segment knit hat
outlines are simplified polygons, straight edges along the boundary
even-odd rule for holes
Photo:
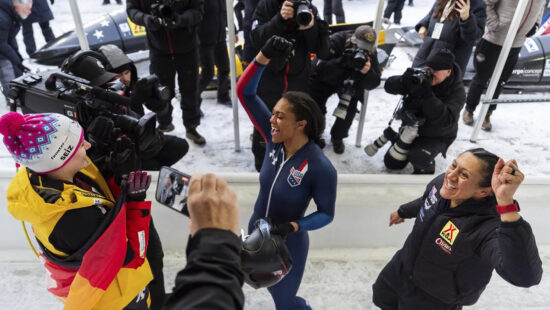
[[[376,39],[376,33],[372,27],[368,25],[364,25],[356,28],[356,29],[350,41],[359,48],[367,51],[372,53],[375,51]]]
[[[29,168],[37,173],[44,174],[50,173],[61,168],[74,156],[83,140],[84,132],[81,126],[75,121],[63,115],[55,113],[39,114],[28,114],[22,115],[15,112],[10,112],[0,117],[0,133],[4,136],[3,141],[8,150],[16,162]]]
[[[443,49],[438,52],[429,56],[427,60],[426,61],[426,66],[430,67],[432,69],[437,71],[440,70],[445,70],[452,69],[455,57],[454,56],[452,52],[446,49]]]

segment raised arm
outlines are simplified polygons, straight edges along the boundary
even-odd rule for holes
[[[263,71],[272,57],[287,57],[290,53],[293,44],[281,37],[273,36],[266,43],[258,54],[255,59],[246,69],[240,78],[237,87],[237,94],[242,105],[255,127],[260,133],[266,142],[271,141],[271,128],[270,121],[271,113],[267,107],[257,94],[257,88]]]

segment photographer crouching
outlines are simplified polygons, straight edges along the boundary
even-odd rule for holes
[[[154,111],[163,110],[165,106],[169,104],[169,97],[162,99],[163,95],[153,90],[161,88],[155,76],[150,76],[137,80],[137,71],[132,72],[133,63],[121,51],[115,55],[112,47],[107,53],[105,47],[102,54],[91,52],[78,52],[66,61],[67,65],[66,71],[92,82],[92,86],[113,90],[122,90],[124,97],[129,98],[129,104],[122,106],[114,105],[108,108],[110,112],[123,117],[118,121],[114,121],[110,115],[104,113],[102,108],[88,108],[87,117],[80,113],[79,120],[85,129],[87,138],[92,142],[91,156],[94,161],[102,161],[97,158],[105,155],[110,147],[110,143],[117,135],[117,127],[123,125],[124,120],[128,120],[126,127],[133,127],[130,123],[142,121],[145,113],[142,104]],[[171,166],[179,160],[187,153],[189,146],[185,139],[169,135],[165,135],[154,127],[153,121],[139,136],[141,140],[138,144],[141,169],[148,170],[158,170],[163,166]],[[123,70],[119,81],[115,79],[119,76],[115,73],[107,72],[103,66],[114,66],[115,70]],[[126,67],[130,68],[130,74],[125,69]],[[134,128],[128,128],[128,131],[134,131]],[[122,56],[126,57],[125,62]]]
[[[409,161],[414,169],[414,174],[432,174],[436,171],[434,158],[440,153],[445,157],[447,149],[455,139],[457,134],[459,113],[465,101],[465,92],[460,70],[454,61],[454,55],[449,51],[445,49],[427,58],[425,69],[407,69],[403,75],[390,77],[385,84],[385,89],[387,93],[403,95],[403,105],[399,113],[402,123],[399,133],[395,133],[389,126],[379,139],[364,149],[371,157],[386,139],[393,144],[384,156],[384,164],[389,169],[403,169]]]
[[[376,33],[369,25],[358,26],[355,31],[351,30],[338,32],[330,36],[330,49],[329,56],[326,60],[314,59],[313,64],[313,73],[310,81],[309,94],[319,105],[322,112],[326,115],[326,101],[333,93],[338,93],[340,101],[333,114],[336,118],[331,130],[331,140],[335,154],[342,154],[346,148],[342,140],[348,136],[348,132],[353,122],[356,113],[358,100],[363,101],[363,89],[370,90],[376,88],[380,83],[381,70],[377,59],[376,42]]]

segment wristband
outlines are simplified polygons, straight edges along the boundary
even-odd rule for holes
[[[509,205],[503,206],[497,205],[497,211],[500,215],[501,214],[512,212],[519,212],[520,210],[520,208],[518,203],[515,199],[514,202],[514,203]]]

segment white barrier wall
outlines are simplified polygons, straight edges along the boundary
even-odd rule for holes
[[[339,175],[335,220],[330,225],[318,231],[310,232],[311,246],[318,248],[382,247],[402,245],[412,225],[412,219],[396,226],[388,227],[390,213],[401,204],[419,197],[432,176],[392,175]],[[550,233],[547,223],[550,218],[550,208],[547,203],[550,197],[550,178],[527,178],[515,197],[520,203],[522,216],[531,223],[539,244],[550,244]],[[178,213],[154,201],[152,209],[153,218],[166,250],[184,250],[187,241],[188,229],[188,219]],[[6,193],[9,182],[14,175],[14,171],[0,171],[0,236],[0,250],[28,248],[20,222],[13,219],[7,211]],[[258,191],[258,174],[219,174],[228,181],[229,185],[238,195],[240,212],[240,226],[246,231],[248,220],[252,212]],[[148,193],[148,197],[154,197],[154,189],[156,185],[156,174],[153,175],[154,181]],[[314,211],[315,206],[313,201],[307,213]]]

